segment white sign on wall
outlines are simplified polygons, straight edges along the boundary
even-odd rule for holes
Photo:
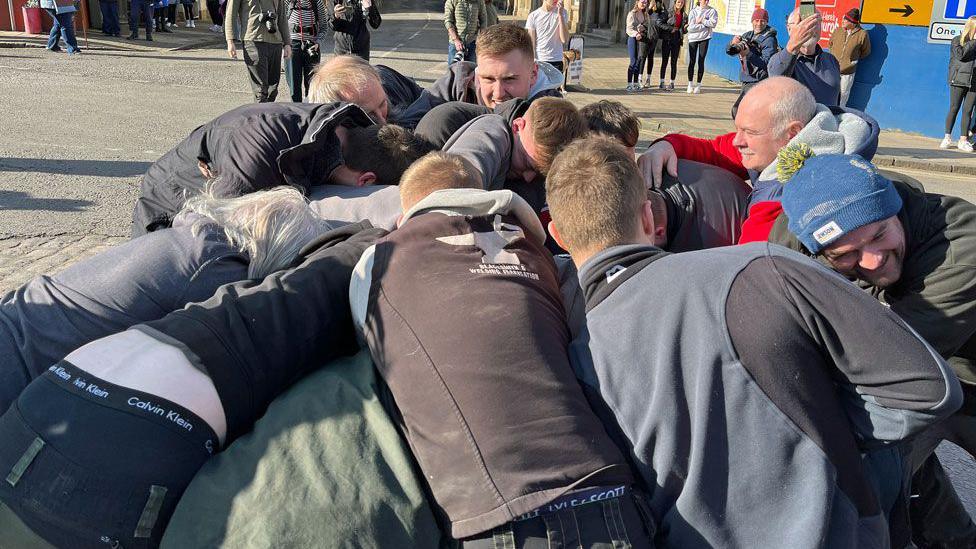
[[[956,36],[960,34],[967,18],[976,14],[976,0],[935,0],[932,11],[929,28],[928,43],[935,43],[948,44]]]

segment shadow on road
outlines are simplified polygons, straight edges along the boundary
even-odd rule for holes
[[[98,176],[109,177],[126,177],[142,175],[152,163],[137,161],[76,160],[60,159],[14,158],[0,158],[0,172],[30,172],[69,175]]]
[[[43,198],[34,197],[24,192],[0,190],[0,210],[41,210],[63,212],[67,212],[80,211],[94,204],[93,202],[86,200],[73,199]]]

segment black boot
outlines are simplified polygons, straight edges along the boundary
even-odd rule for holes
[[[128,40],[134,40],[138,39],[139,36],[137,31],[133,31],[125,38]]]
[[[153,38],[151,33],[147,31],[146,36],[146,41],[153,41]]]

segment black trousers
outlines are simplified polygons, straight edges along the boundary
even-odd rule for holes
[[[678,57],[681,49],[681,41],[661,40],[661,57],[662,61],[660,69],[660,79],[663,80],[665,79],[666,70],[670,61],[670,80],[674,81],[676,77]]]
[[[214,25],[223,25],[223,17],[220,11],[220,5],[218,0],[206,0],[206,4],[208,13]]]
[[[705,60],[707,53],[710,39],[701,41],[688,43],[689,51],[688,76],[689,82],[695,81],[700,83],[703,78],[705,67]],[[696,62],[697,60],[697,81],[693,77],[695,72]]]
[[[303,49],[301,40],[292,40],[291,44],[292,50],[291,56],[285,63],[285,72],[286,78],[291,94],[291,100],[295,102],[302,102],[305,94],[307,93],[312,70],[321,60],[321,54],[311,55]],[[312,42],[304,41],[308,44]]]
[[[282,45],[268,42],[255,42],[245,41],[243,49],[243,57],[248,70],[252,90],[256,102],[274,102],[277,96],[278,86],[280,81],[281,67]]]
[[[962,108],[962,117],[960,123],[960,136],[965,137],[970,127],[974,104],[976,104],[976,91],[971,88],[950,85],[950,106],[945,121],[945,134],[951,134],[958,114],[961,106]]]
[[[650,80],[654,65],[654,56],[657,44],[657,39],[651,39],[640,42],[639,47],[639,58],[642,60],[640,64],[646,63],[646,73],[648,77],[648,83]]]

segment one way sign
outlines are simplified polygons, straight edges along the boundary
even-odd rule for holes
[[[930,14],[933,8],[933,0],[863,0],[861,21],[865,23],[928,27]],[[959,2],[964,4],[968,3],[976,7],[976,0],[946,0],[946,2]]]

